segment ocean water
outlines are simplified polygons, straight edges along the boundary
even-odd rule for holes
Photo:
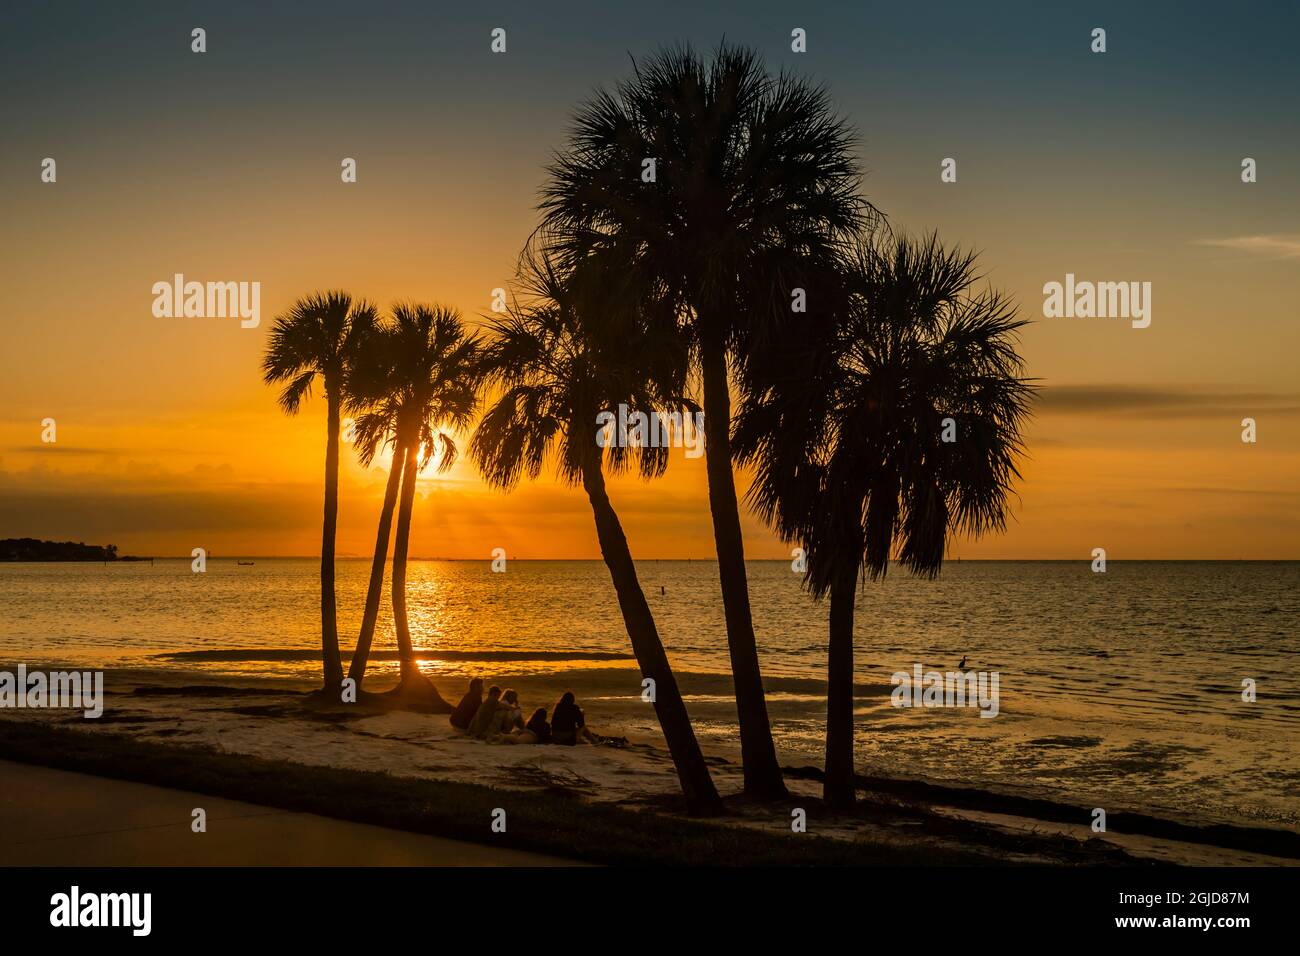
[[[1300,829],[1300,562],[1111,562],[1103,575],[1081,562],[950,562],[936,582],[899,574],[862,586],[857,604],[858,761],[864,772],[1007,789],[1119,808]],[[216,558],[204,574],[192,574],[188,560],[160,560],[153,564],[0,564],[0,664],[46,661],[308,676],[319,671],[310,651],[319,646],[318,561],[257,558],[251,567]],[[451,676],[483,671],[472,655],[491,653],[495,672],[554,672],[635,665],[609,656],[630,652],[607,572],[601,562],[511,562],[506,573],[492,573],[487,562],[415,561],[409,568],[408,598],[416,647],[450,658],[424,661],[426,671]],[[827,607],[811,600],[785,562],[750,562],[751,601],[775,730],[786,762],[816,761],[822,748]],[[726,675],[729,663],[715,563],[645,560],[637,569],[676,669],[688,675]],[[969,669],[999,673],[999,714],[988,720],[970,708],[897,709],[890,704],[890,675],[915,666],[949,672],[964,655]],[[339,629],[346,647],[358,627],[370,565],[365,559],[338,563]],[[688,697],[702,738],[735,740],[734,714],[712,680],[711,691]],[[375,647],[395,647],[386,594]],[[258,660],[258,651],[297,651],[299,659]],[[1256,701],[1241,699],[1245,680],[1254,681]]]

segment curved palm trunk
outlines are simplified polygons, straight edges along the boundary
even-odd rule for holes
[[[401,684],[406,684],[409,679],[418,675],[418,668],[415,662],[407,614],[405,588],[410,530],[417,473],[417,461],[418,449],[413,442],[404,447],[400,504],[393,558],[392,603],[399,655]]]
[[[340,449],[340,391],[336,386],[328,389],[328,429],[325,475],[325,487],[320,576],[321,582],[321,610],[324,689],[327,694],[338,694],[343,678],[342,666],[337,631],[334,560],[338,501],[338,480]]]
[[[707,480],[741,738],[745,793],[764,799],[777,799],[787,794],[773,743],[753,629],[737,497],[732,468],[730,442],[731,403],[728,390],[726,353],[719,342],[704,345],[701,358],[705,420]]]
[[[362,685],[373,640],[382,592],[382,584],[392,529],[393,516],[405,460],[405,446],[399,443],[394,449],[393,460],[389,473],[377,531],[375,548],[362,623],[356,647],[350,664],[348,676],[355,681],[358,688]]]
[[[418,441],[408,441],[405,446],[399,509],[393,558],[392,601],[400,664],[400,681],[396,689],[399,694],[430,701],[438,709],[450,712],[452,708],[440,695],[430,680],[421,674],[415,659],[407,614],[405,588],[409,541],[418,468],[417,464],[419,445]]]
[[[830,597],[826,745],[823,799],[833,807],[851,807],[855,800],[853,718],[854,696],[854,655],[853,634],[855,593],[857,582],[857,566],[854,562],[850,570],[840,573],[832,583]]]
[[[621,524],[607,496],[603,475],[598,464],[584,463],[583,484],[592,506],[601,550],[617,594],[623,618],[642,674],[654,680],[654,708],[675,765],[681,786],[691,812],[703,815],[716,815],[722,812],[722,804],[694,734],[686,708],[639,581]]]

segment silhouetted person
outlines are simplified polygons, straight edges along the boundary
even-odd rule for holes
[[[483,681],[479,678],[475,678],[470,681],[468,690],[453,710],[449,718],[451,725],[463,731],[468,729],[482,702],[483,688]]]
[[[470,723],[467,730],[468,734],[475,737],[486,738],[491,731],[493,719],[500,708],[501,689],[494,685],[489,689],[487,698],[481,704]]]
[[[509,744],[545,744],[551,742],[551,729],[547,719],[547,713],[545,708],[537,708],[523,728],[496,738],[499,742]]]
[[[556,744],[574,745],[582,739],[593,744],[601,741],[585,726],[585,716],[582,709],[577,705],[573,692],[565,692],[554,708],[551,722],[552,738]]]
[[[550,724],[547,719],[547,713],[545,708],[538,708],[530,718],[525,728],[526,732],[531,732],[538,738],[537,743],[550,743],[552,734]]]
[[[524,728],[521,709],[516,690],[508,689],[502,694],[499,706],[489,725],[488,736],[511,733]]]

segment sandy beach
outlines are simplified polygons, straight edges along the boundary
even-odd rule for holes
[[[297,767],[383,773],[394,779],[475,785],[501,792],[503,807],[533,795],[558,795],[594,808],[633,810],[668,822],[681,817],[677,781],[661,737],[649,731],[637,697],[627,694],[627,670],[595,668],[548,675],[493,675],[491,681],[516,688],[525,704],[550,703],[565,689],[573,689],[587,709],[589,723],[602,733],[629,737],[627,748],[494,745],[462,736],[440,715],[391,710],[372,705],[321,706],[310,699],[311,683],[287,678],[261,679],[176,670],[118,670],[107,673],[106,712],[96,721],[58,710],[0,710],[0,721],[121,738],[152,746],[195,747],[238,758],[285,761]],[[862,781],[863,805],[852,815],[832,814],[821,807],[819,769],[801,759],[786,768],[792,795],[789,805],[755,805],[731,796],[726,817],[710,825],[794,840],[790,822],[794,809],[806,811],[809,834],[854,845],[879,844],[914,852],[923,861],[928,854],[963,853],[990,863],[1177,863],[1195,865],[1295,864],[1300,858],[1294,834],[1239,828],[1202,829],[1191,822],[1135,818],[1122,828],[1115,819],[1108,834],[1092,834],[1087,810],[993,793],[939,788],[904,780]],[[735,796],[741,789],[737,748],[710,744],[705,750],[720,793]],[[426,863],[457,862],[460,858],[429,847]],[[443,696],[455,701],[461,688],[449,680],[438,682]],[[28,755],[19,758],[61,765],[58,754]],[[112,769],[110,775],[133,779],[130,763]],[[480,832],[466,834],[473,842],[490,839],[486,819]],[[159,792],[157,812],[175,802],[172,794]],[[383,855],[384,838],[377,836],[373,852]],[[0,758],[8,755],[0,732]],[[710,707],[697,702],[705,721]],[[489,858],[491,862],[510,863],[510,857]]]

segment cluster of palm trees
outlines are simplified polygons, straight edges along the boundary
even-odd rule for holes
[[[392,447],[392,463],[382,506],[363,620],[348,675],[356,692],[360,693],[377,620],[395,507],[397,511],[397,530],[393,550],[392,600],[401,675],[395,694],[450,709],[416,663],[407,613],[405,587],[409,541],[418,471],[436,457],[440,471],[454,465],[457,449],[451,433],[468,426],[477,405],[481,341],[467,333],[456,310],[405,303],[394,306],[390,319],[382,319],[374,305],[334,290],[305,297],[275,321],[262,367],[267,384],[284,384],[279,403],[286,412],[294,415],[319,378],[327,402],[327,444],[321,570],[321,604],[324,693],[335,697],[344,683],[337,630],[334,561],[342,410],[354,411],[353,438],[362,464],[369,466],[381,447]]]
[[[722,809],[605,484],[605,474],[633,470],[647,480],[665,472],[669,449],[596,443],[597,413],[619,406],[668,412],[704,410],[707,480],[740,731],[745,794],[763,800],[786,795],[766,705],[750,603],[734,465],[753,469],[749,503],[783,539],[805,549],[809,592],[830,598],[825,798],[835,806],[853,803],[853,622],[860,577],[880,578],[892,558],[921,576],[938,574],[950,533],[977,535],[1004,526],[1031,395],[1015,345],[1016,309],[998,292],[977,290],[974,255],[894,232],[862,196],[850,129],[833,113],[826,90],[784,73],[773,76],[749,50],[724,45],[707,57],[687,48],[668,49],[637,65],[632,77],[579,108],[570,137],[547,172],[540,225],[524,247],[508,308],[480,334],[468,334],[454,310],[400,304],[387,319],[341,292],[309,297],[276,322],[265,364],[267,382],[285,383],[281,404],[292,413],[319,377],[329,408],[322,576],[323,657],[327,692],[342,678],[332,593],[340,409],[355,413],[359,454],[367,464],[383,445],[394,450],[364,618],[349,676],[360,683],[373,636],[394,508],[400,498],[391,590],[403,674],[396,693],[442,701],[416,667],[405,611],[405,566],[416,475],[433,457],[445,468],[457,455],[452,433],[467,427],[484,404],[468,450],[487,482],[506,490],[552,463],[560,479],[584,490],[641,673],[655,681],[654,706],[690,809],[705,815]]]

